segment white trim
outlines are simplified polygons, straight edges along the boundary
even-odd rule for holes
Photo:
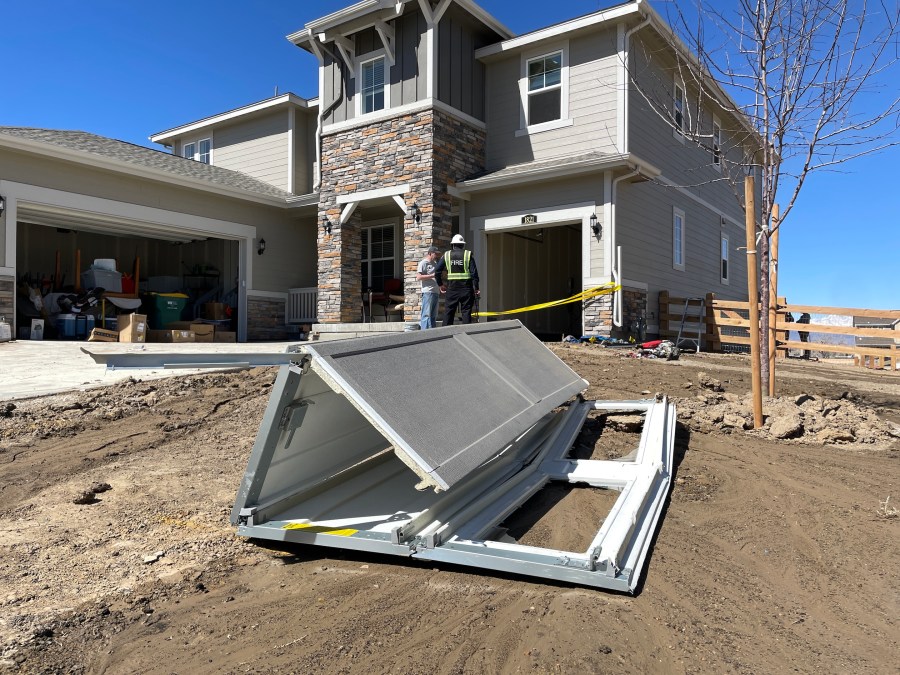
[[[574,123],[569,117],[569,40],[562,41],[542,48],[521,52],[520,59],[519,92],[520,96],[520,124],[515,136],[520,136],[569,126]],[[529,98],[530,94],[528,86],[528,62],[545,57],[560,53],[561,66],[560,71],[560,118],[533,125],[528,125]]]
[[[393,195],[392,198],[399,207],[404,214],[408,213],[407,212],[407,206],[404,198],[399,195]]]
[[[390,197],[396,195],[403,195],[409,193],[411,189],[409,183],[405,183],[371,190],[352,193],[337,196],[336,201],[338,205],[354,202],[358,202],[385,197]]]
[[[480,59],[522,48],[545,40],[549,40],[571,32],[599,24],[638,12],[638,3],[629,3],[574,19],[500,42],[486,46],[475,51],[475,58]]]
[[[395,35],[394,28],[379,19],[375,23],[374,27],[380,38],[384,46],[386,59],[392,68],[395,63]]]
[[[715,115],[713,115],[712,126],[712,139],[711,143],[712,161],[714,169],[720,173],[722,172],[722,162],[723,158],[722,141],[722,127],[720,119]],[[718,163],[716,160],[716,152],[718,149]]]
[[[672,105],[673,127],[672,132],[674,137],[684,145],[686,135],[685,126],[687,122],[687,94],[684,83],[677,81],[677,73],[673,75],[673,92]],[[676,109],[677,95],[680,90],[681,94],[681,124],[680,129],[676,122]]]
[[[358,201],[354,201],[346,204],[340,215],[339,224],[342,225],[346,223],[352,215],[359,203]]]
[[[305,108],[310,108],[312,101],[318,99],[304,99],[292,93],[282,95],[223,113],[160,132],[149,137],[151,142],[169,145],[166,141],[201,129],[211,125],[216,124],[283,104],[290,103]]]
[[[0,266],[0,275],[16,276],[15,275],[15,268],[11,267]]]
[[[628,46],[626,42],[625,22],[620,22],[617,26],[617,56],[618,60],[617,75],[617,84],[616,91],[617,95],[616,128],[617,132],[616,145],[618,152],[625,153],[628,147],[627,124],[627,99],[629,90],[628,83]]]
[[[391,110],[390,99],[391,66],[390,66],[384,49],[380,49],[358,57],[354,70],[356,83],[355,88],[355,110],[356,118],[363,120],[368,120],[374,115],[387,112],[396,112]],[[363,114],[363,69],[366,65],[380,59],[384,60],[383,73],[384,78],[383,87],[384,104],[383,108]]]
[[[604,270],[608,281],[612,279],[613,263],[612,238],[614,221],[614,206],[612,201],[613,185],[613,171],[604,171],[603,178],[604,199],[603,208],[604,222],[603,224],[606,236],[603,237],[603,254]]]
[[[13,184],[8,181],[0,180],[0,194],[4,195],[6,207],[2,216],[5,223],[5,266],[14,270],[16,269],[17,237],[17,201],[15,193],[12,188]],[[16,294],[17,293],[13,293],[14,303]],[[15,276],[14,271],[11,275]]]
[[[82,165],[110,170],[126,175],[150,179],[165,183],[188,187],[206,192],[234,197],[247,201],[278,206],[285,206],[285,198],[268,196],[211,182],[207,180],[177,175],[165,170],[101,156],[87,152],[47,143],[8,135],[0,133],[0,146],[30,152],[36,155],[71,161]],[[152,152],[162,152],[153,149],[147,149]]]
[[[287,180],[288,184],[286,190],[291,193],[295,193],[294,176],[295,176],[294,155],[294,140],[296,117],[296,110],[292,109],[288,111],[288,154],[288,175]]]
[[[685,271],[686,265],[686,246],[685,242],[686,238],[686,221],[685,212],[680,208],[673,206],[672,209],[672,265],[674,270]],[[680,218],[681,222],[680,235],[680,252],[678,249],[675,235],[676,231],[676,220]],[[679,255],[681,259],[680,263],[676,262]]]
[[[515,133],[515,137],[528,136],[561,128],[569,127],[574,125],[574,119],[570,118],[565,119],[555,120],[524,128],[518,129]]]
[[[684,196],[689,198],[720,217],[720,221],[723,218],[734,225],[740,228],[744,227],[745,224],[727,215],[715,207],[709,202],[694,194],[687,189],[659,174],[655,180],[666,185],[668,187],[674,189]]]
[[[467,201],[471,200],[471,195],[466,193],[461,192],[457,187],[448,184],[447,189],[448,194],[452,197],[460,200]]]
[[[725,234],[720,234],[720,262],[719,266],[720,270],[720,282],[724,285],[730,285],[730,276],[732,270],[730,256],[730,242],[729,235]],[[722,262],[726,262],[727,275],[725,276],[721,275],[722,269]]]
[[[481,129],[486,129],[486,123],[469,116],[447,104],[435,99],[429,98],[387,110],[379,111],[357,118],[323,126],[322,134],[326,135],[348,130],[403,115],[431,108],[436,108],[448,113]]]

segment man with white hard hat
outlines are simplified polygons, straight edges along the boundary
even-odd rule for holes
[[[449,326],[453,324],[457,308],[460,309],[462,323],[467,324],[472,323],[472,311],[476,297],[480,297],[479,278],[474,258],[469,250],[465,249],[466,242],[461,234],[455,234],[451,240],[451,249],[439,260],[434,272],[434,277],[442,293],[446,293],[443,326]],[[447,283],[443,283],[443,275],[446,271],[447,277]]]

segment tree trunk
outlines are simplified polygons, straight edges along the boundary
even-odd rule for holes
[[[769,233],[766,229],[760,237],[758,245],[759,277],[760,319],[759,323],[760,341],[760,369],[761,389],[765,392],[769,392],[769,319],[770,291]]]

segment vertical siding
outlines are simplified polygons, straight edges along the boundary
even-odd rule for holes
[[[488,135],[487,162],[489,169],[538,160],[569,156],[590,151],[616,152],[617,100],[616,86],[619,61],[616,50],[616,31],[614,27],[584,36],[572,37],[569,42],[569,115],[574,125],[529,135],[515,136],[520,127],[522,104],[519,91],[519,80],[521,73],[521,56],[518,52],[509,58],[488,65],[486,90],[488,95],[487,114]],[[547,52],[552,51],[559,43],[548,43]]]
[[[475,59],[474,51],[497,40],[496,35],[477,22],[467,12],[452,4],[440,21],[438,35],[438,69],[437,98],[442,102],[464,113],[480,120],[484,120],[484,75],[485,65]]]
[[[283,109],[266,115],[220,127],[215,130],[214,141],[214,153],[216,165],[248,174],[282,189],[290,191],[292,186],[288,184],[288,135],[289,111]]]
[[[290,191],[296,194],[309,194],[312,190],[312,182],[313,164],[315,160],[315,133],[316,119],[314,113],[300,109],[295,109],[293,142],[294,152],[294,183]]]

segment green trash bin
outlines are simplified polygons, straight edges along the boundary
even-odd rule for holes
[[[155,330],[164,329],[167,324],[180,321],[184,310],[189,298],[187,295],[179,293],[168,293],[164,294],[151,294],[146,301],[149,328]]]

